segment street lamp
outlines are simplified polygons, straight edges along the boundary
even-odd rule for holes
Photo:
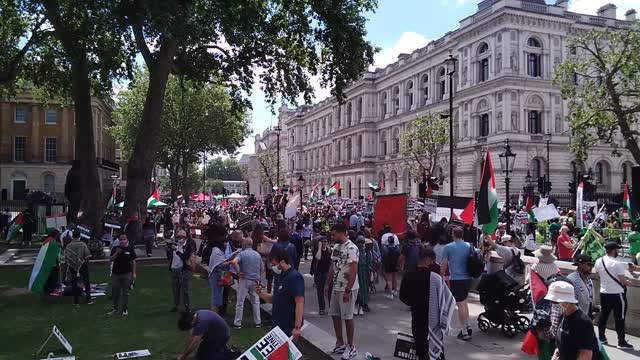
[[[525,181],[524,190],[527,197],[533,196],[534,187],[535,179],[530,175],[530,171],[528,169],[525,177]]]
[[[510,199],[509,186],[510,182],[509,173],[513,172],[515,161],[516,154],[511,151],[511,147],[509,143],[509,139],[507,139],[504,146],[504,152],[499,155],[502,170],[505,174],[506,202],[505,200],[506,214],[506,231],[509,235],[510,231],[511,220],[510,211]]]
[[[449,173],[450,189],[449,193],[450,197],[450,204],[453,204],[454,170],[453,167],[453,144],[454,140],[453,127],[453,77],[456,71],[456,65],[458,60],[453,57],[452,51],[453,50],[449,49],[449,56],[444,62],[446,66],[447,70],[447,74],[449,77]],[[450,205],[450,220],[453,216],[453,205]]]
[[[282,130],[279,126],[279,124],[272,130],[276,132],[277,140],[277,172],[276,185],[279,189],[280,163],[280,133]]]
[[[549,198],[550,188],[550,153],[550,143],[552,138],[552,134],[550,133],[549,129],[547,129],[544,135],[544,140],[546,143],[547,158],[546,161],[546,170],[544,187],[545,191],[545,196]]]
[[[297,179],[299,187],[300,197],[300,214],[302,217],[303,209],[303,188],[305,183],[305,179],[304,179],[302,174],[301,173],[298,179]]]

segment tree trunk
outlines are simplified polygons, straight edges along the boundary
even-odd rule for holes
[[[631,129],[624,116],[617,116],[619,126],[624,139],[626,143],[625,147],[630,151],[636,163],[640,165],[640,148]]]
[[[177,165],[170,165],[169,167],[168,165],[170,183],[171,191],[171,196],[172,202],[175,202],[177,198],[178,188],[179,166]]]
[[[189,204],[190,200],[190,196],[188,178],[188,165],[184,163],[182,165],[182,187],[183,199],[186,207]]]
[[[145,202],[150,194],[150,181],[152,170],[157,158],[159,143],[161,121],[166,87],[177,46],[174,39],[165,39],[162,43],[158,58],[149,70],[149,83],[143,111],[141,128],[136,136],[135,146],[128,165],[124,215],[127,217],[144,213],[146,206]]]

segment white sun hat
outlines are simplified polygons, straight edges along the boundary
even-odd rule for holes
[[[562,303],[574,303],[574,304],[578,302],[575,297],[575,293],[573,285],[567,282],[563,281],[556,281],[550,285],[545,299],[553,302]]]

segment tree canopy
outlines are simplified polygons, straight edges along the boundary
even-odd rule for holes
[[[428,176],[434,174],[440,154],[449,140],[448,127],[448,120],[440,118],[437,114],[428,113],[410,120],[408,129],[402,135],[402,143],[401,150],[404,161],[415,179],[421,179],[424,174]]]
[[[236,159],[230,158],[224,159],[221,157],[216,157],[216,158],[209,160],[206,166],[206,175],[207,179],[219,179],[225,181],[239,181],[243,180],[243,170]]]
[[[640,107],[640,45],[640,29],[637,24],[631,29],[624,30],[616,29],[581,31],[568,38],[569,55],[567,59],[556,67],[554,82],[560,86],[562,97],[569,102],[569,115],[567,119],[571,128],[571,150],[579,162],[584,162],[591,147],[602,141],[610,145],[614,154],[618,153],[619,146],[628,149],[637,163],[640,163],[640,148],[637,142]]]

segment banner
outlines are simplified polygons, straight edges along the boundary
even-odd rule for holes
[[[576,227],[579,228],[583,228],[584,205],[583,202],[583,191],[584,185],[581,181],[580,183],[576,189]]]
[[[373,234],[377,234],[383,229],[384,225],[389,225],[393,233],[402,233],[406,231],[407,217],[407,198],[406,194],[393,194],[391,195],[377,195],[375,200],[373,226]]]
[[[303,357],[301,353],[289,338],[278,326],[268,333],[257,342],[236,360],[297,360]]]
[[[560,216],[557,210],[553,204],[549,204],[542,207],[537,208],[533,209],[533,210],[536,220],[540,222],[553,219],[559,218]]]

